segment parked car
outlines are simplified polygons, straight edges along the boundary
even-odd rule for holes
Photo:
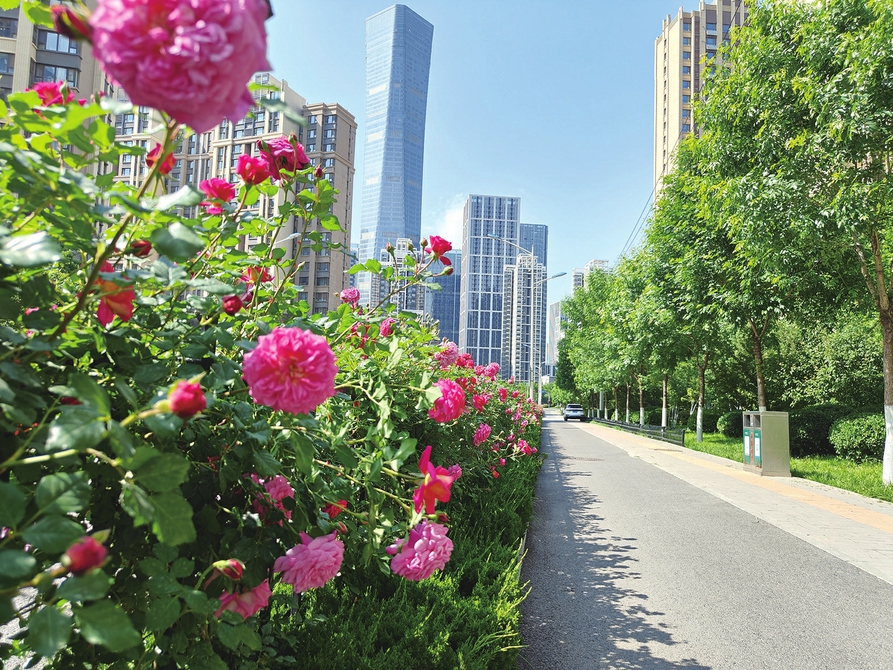
[[[568,419],[577,419],[581,422],[585,420],[585,413],[581,404],[568,404],[563,411],[563,415],[564,421],[568,421]]]

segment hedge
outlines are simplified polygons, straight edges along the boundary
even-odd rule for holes
[[[743,412],[740,410],[736,410],[721,415],[717,422],[717,431],[726,437],[735,438],[743,438]]]
[[[831,427],[829,438],[838,457],[857,462],[872,460],[882,460],[884,448],[885,432],[885,423],[883,414],[871,413],[858,413],[836,420]]]
[[[853,408],[836,403],[825,403],[805,407],[801,409],[792,411],[789,415],[790,447],[792,457],[801,457],[813,455],[833,455],[836,451],[829,438],[831,428],[835,421],[853,413]]]

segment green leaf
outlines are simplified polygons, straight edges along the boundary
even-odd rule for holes
[[[116,455],[123,459],[129,459],[135,454],[135,448],[133,444],[133,438],[130,432],[117,421],[111,421],[109,424],[109,432],[108,436],[112,447]]]
[[[165,195],[158,199],[153,209],[158,210],[167,210],[176,207],[187,207],[197,205],[204,199],[204,194],[193,185],[185,185],[174,193]]]
[[[166,377],[169,373],[168,364],[161,362],[155,362],[137,367],[132,376],[133,381],[142,384],[153,384],[160,381]]]
[[[42,657],[51,658],[54,654],[67,645],[71,634],[72,624],[72,617],[62,612],[54,606],[47,606],[30,617],[28,624],[28,635],[27,640],[30,647],[37,654]]]
[[[54,262],[61,258],[61,251],[57,242],[43,232],[28,235],[24,235],[3,239],[0,243],[0,262],[13,267],[34,267]]]
[[[16,485],[4,482],[0,482],[0,527],[15,528],[24,516],[26,503],[26,498]]]
[[[184,283],[195,289],[207,292],[214,295],[229,295],[235,293],[235,289],[231,286],[215,279],[210,278],[200,279],[190,280]]]
[[[44,26],[49,28],[53,28],[53,22],[52,15],[49,8],[39,3],[35,3],[31,2],[24,5],[26,16],[35,24]]]
[[[69,379],[69,385],[74,391],[74,397],[86,405],[90,406],[97,410],[100,414],[107,415],[110,413],[110,402],[108,394],[105,389],[99,386],[93,378],[83,373],[73,373]]]
[[[80,602],[90,600],[98,600],[106,596],[112,581],[111,577],[101,570],[93,570],[80,577],[69,577],[59,587],[56,594],[59,598],[71,601]]]
[[[320,218],[320,223],[323,228],[327,230],[334,231],[341,231],[342,228],[338,221],[337,217],[333,215],[329,215]]]
[[[178,558],[171,564],[170,573],[174,578],[181,579],[193,575],[194,571],[194,561],[185,557]]]
[[[189,609],[199,614],[211,614],[216,611],[217,605],[202,591],[193,590],[184,592],[183,597]]]
[[[70,449],[83,450],[94,447],[102,440],[106,430],[104,422],[101,422],[95,410],[87,406],[71,406],[65,408],[53,421],[50,425],[44,451],[50,453]]]
[[[244,644],[251,649],[255,651],[261,649],[261,641],[258,635],[246,625],[240,624],[234,626],[223,622],[218,625],[217,632],[217,636],[223,644],[231,649],[236,650],[240,644]]]
[[[22,0],[0,0],[0,10],[10,10],[18,7],[21,1]]]
[[[146,576],[151,577],[164,574],[168,572],[166,563],[154,557],[148,557],[139,561],[139,568]]]
[[[38,507],[46,512],[64,513],[81,511],[87,507],[92,490],[86,473],[82,471],[72,473],[62,472],[48,475],[42,478],[36,489],[36,500]]]
[[[118,653],[137,645],[141,642],[141,638],[124,610],[110,601],[106,600],[87,607],[76,606],[72,608],[82,636],[89,644],[101,645],[113,652]]]
[[[154,518],[154,508],[147,492],[143,489],[127,480],[121,482],[122,490],[120,501],[122,506],[127,513],[133,518],[135,528],[150,523]]]
[[[190,467],[188,462],[181,454],[165,453],[152,459],[135,471],[135,478],[138,483],[151,491],[162,492],[177,489],[185,479]]]
[[[150,605],[146,613],[145,624],[148,629],[152,631],[164,631],[175,623],[180,616],[181,612],[181,606],[179,600],[175,597],[157,599]]]
[[[265,477],[272,477],[279,473],[282,464],[268,452],[255,452],[252,456],[252,460],[255,465],[258,475]]]
[[[51,554],[61,553],[86,534],[83,528],[77,523],[63,516],[55,515],[50,515],[42,518],[23,532],[22,536],[25,542]]]
[[[23,551],[17,550],[2,550],[0,553],[0,584],[6,588],[17,585],[26,579],[30,577],[37,567],[37,561],[33,556]]]
[[[406,438],[401,441],[401,444],[399,449],[390,462],[390,467],[395,470],[399,470],[405,461],[415,454],[418,440],[414,438]]]
[[[159,493],[151,496],[154,513],[153,531],[161,542],[174,546],[193,541],[197,535],[192,520],[193,512],[192,508],[182,496],[174,493]]]
[[[192,258],[204,248],[204,241],[190,228],[179,222],[174,222],[170,226],[156,230],[151,236],[151,240],[156,250],[161,254],[175,261],[184,261]]]
[[[315,450],[312,441],[302,434],[292,434],[292,440],[295,447],[294,453],[296,467],[305,475],[309,477],[312,473],[312,466],[315,455]]]

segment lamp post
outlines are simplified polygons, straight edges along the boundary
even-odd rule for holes
[[[530,364],[529,395],[533,399],[534,379],[535,372],[538,368],[534,363],[535,359],[538,363],[537,352],[537,348],[534,343],[536,338],[535,329],[535,322],[536,286],[552,279],[567,275],[562,272],[547,278],[537,281],[535,277],[536,262],[536,258],[533,247],[529,250],[515,243],[491,233],[486,236],[491,238],[517,248],[530,258],[531,289],[530,300],[530,345],[529,360]],[[540,381],[540,400],[541,398],[541,379]]]

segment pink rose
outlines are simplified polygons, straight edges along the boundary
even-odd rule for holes
[[[176,164],[176,160],[172,154],[168,154],[164,156],[158,171],[161,175],[167,175],[172,171]],[[162,145],[156,143],[146,156],[145,159],[147,166],[151,169],[161,156],[162,149]]]
[[[235,187],[227,181],[219,178],[212,178],[200,182],[199,187],[202,192],[212,200],[221,201],[225,203],[231,201],[235,196]],[[223,210],[219,203],[208,201],[204,201],[200,204],[206,208],[208,214],[215,215],[221,214]]]
[[[501,401],[504,402],[507,400],[508,396],[508,392],[506,388],[502,387],[498,390],[498,394]]]
[[[447,342],[442,349],[434,354],[434,359],[440,362],[441,369],[445,370],[455,364],[459,356],[458,348],[456,344],[452,342]]]
[[[249,618],[268,605],[269,599],[272,594],[269,584],[269,580],[264,580],[256,588],[245,591],[238,591],[221,595],[220,599],[221,605],[215,613],[215,617],[220,617],[224,611],[232,611],[237,613],[245,619]]]
[[[281,181],[280,170],[294,172],[305,168],[309,163],[302,145],[298,142],[296,137],[293,133],[290,137],[281,136],[268,142],[258,141],[257,145],[261,155],[265,160],[270,174],[274,180]]]
[[[381,337],[387,337],[393,334],[393,325],[397,323],[397,320],[391,317],[387,317],[381,322],[379,330]]]
[[[65,82],[57,82],[39,82],[34,84],[29,90],[37,93],[41,101],[42,106],[47,107],[51,106],[62,105],[72,100],[74,95],[70,90]]]
[[[491,428],[487,423],[482,423],[476,431],[474,436],[473,441],[474,446],[479,446],[485,442],[489,438],[491,434]]]
[[[464,368],[473,369],[475,365],[472,356],[468,353],[461,353],[456,362],[456,366]]]
[[[192,383],[185,381],[180,381],[169,393],[168,400],[170,411],[181,418],[186,419],[191,417],[205,409],[207,405],[205,396],[199,383]]]
[[[239,296],[233,295],[223,297],[223,311],[229,315],[233,315],[239,312],[244,306],[242,299]]]
[[[334,380],[338,370],[335,364],[335,356],[325,338],[299,328],[276,327],[270,334],[261,336],[255,349],[245,354],[243,364],[243,378],[249,386],[250,393],[255,402],[294,414],[309,413],[328,398],[335,395]]]
[[[482,411],[488,403],[492,396],[491,394],[475,394],[473,397],[473,403],[476,410]]]
[[[254,103],[246,85],[256,72],[271,69],[266,57],[266,37],[264,23],[269,8],[263,0],[101,0],[89,21],[93,31],[93,54],[108,75],[123,87],[134,105],[154,107],[165,112],[178,122],[191,126],[198,134],[210,130],[226,117],[235,121],[244,117]]]
[[[271,500],[273,507],[282,512],[286,519],[292,519],[292,511],[286,508],[282,502],[286,498],[294,498],[294,491],[286,478],[282,475],[278,475],[268,480],[260,479],[257,474],[252,474],[251,479],[256,483],[263,486],[266,493],[269,497],[269,501],[261,494],[257,496],[253,503],[253,509],[262,519],[266,518],[269,511],[269,503]],[[281,519],[278,525],[282,525]]]
[[[447,536],[448,528],[439,524],[423,520],[410,531],[407,540],[400,540],[386,548],[386,552],[394,557],[391,562],[391,569],[393,573],[413,581],[420,581],[428,578],[435,570],[442,569],[449,560],[453,549],[453,543]]]
[[[450,242],[436,235],[431,235],[429,239],[429,246],[424,250],[428,253],[432,253],[435,257],[440,258],[444,254],[452,250],[452,246]]]
[[[494,381],[500,370],[500,364],[493,362],[486,365],[484,371],[484,375],[488,377]]]
[[[119,285],[113,281],[101,277],[97,279],[101,296],[97,310],[97,318],[103,327],[109,325],[116,315],[123,321],[129,321],[133,315],[135,296],[132,284]],[[106,260],[101,267],[101,273],[115,273],[114,266]]]
[[[215,562],[212,567],[226,577],[233,581],[240,581],[242,577],[245,567],[243,562],[237,559],[226,559]]]
[[[70,546],[64,555],[61,562],[69,571],[73,575],[77,577],[81,576],[93,569],[101,566],[105,561],[107,554],[107,549],[92,536],[85,536]]]
[[[245,184],[252,185],[260,184],[269,179],[270,175],[266,160],[262,157],[253,157],[247,154],[241,154],[238,159],[236,170],[237,174]]]
[[[354,287],[350,287],[340,292],[339,296],[342,302],[350,305],[352,308],[357,306],[360,298],[360,290]]]
[[[302,543],[288,550],[285,556],[277,558],[274,564],[274,573],[283,573],[282,581],[292,585],[295,593],[299,593],[322,586],[334,577],[340,569],[343,560],[344,546],[335,532],[321,537],[311,538],[303,530],[300,534]]]
[[[434,401],[434,407],[428,411],[429,417],[440,423],[445,423],[453,420],[461,416],[465,408],[466,397],[465,392],[460,385],[449,379],[439,379],[436,383],[441,392],[441,397]]]
[[[452,478],[454,482],[459,479],[462,475],[462,470],[460,464],[455,464],[447,468],[448,475]]]

